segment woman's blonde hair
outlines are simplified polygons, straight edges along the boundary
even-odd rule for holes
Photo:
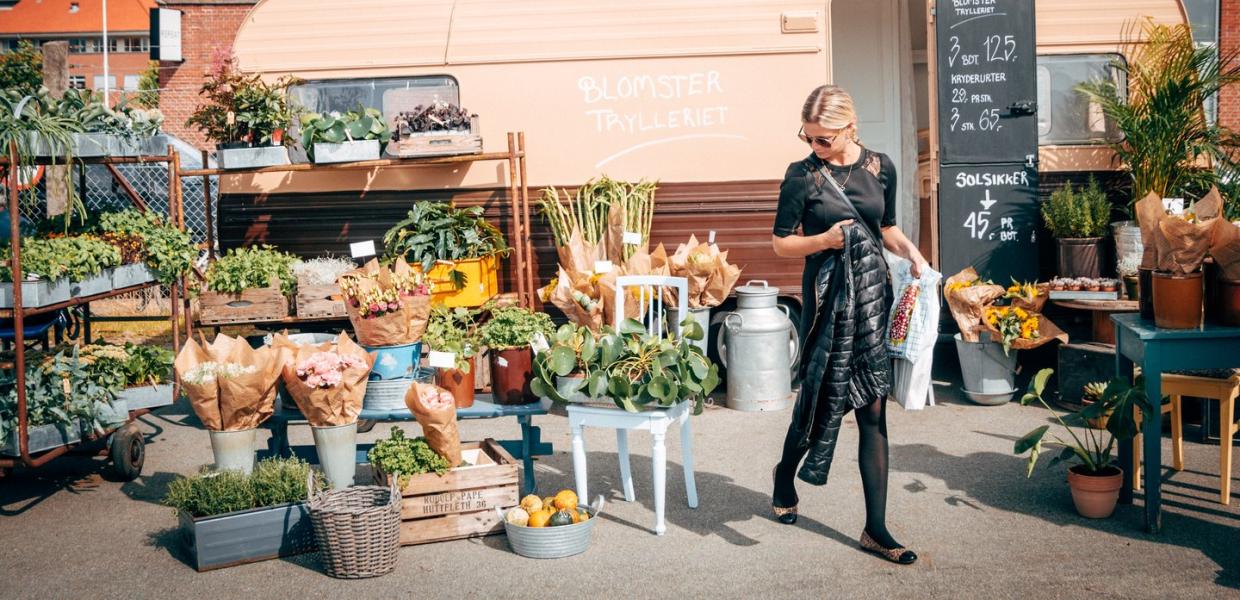
[[[852,136],[856,136],[855,129],[856,115],[853,100],[849,94],[841,88],[833,85],[822,85],[812,91],[809,95],[804,104],[801,117],[803,122],[814,123],[829,129],[844,129],[853,126]]]

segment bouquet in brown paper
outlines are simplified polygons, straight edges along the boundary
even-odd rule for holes
[[[405,398],[405,403],[422,428],[424,436],[430,448],[447,460],[452,468],[458,466],[461,461],[460,439],[457,423],[455,399],[451,393],[444,389],[434,385],[414,382],[407,392]]]
[[[557,276],[549,286],[545,301],[549,301],[558,308],[574,323],[588,328],[598,332],[603,323],[603,304],[600,300],[601,293],[598,282],[601,277],[590,273],[575,272],[571,273],[561,265]]]
[[[1041,312],[1049,296],[1050,283],[1040,283],[1020,282],[1013,278],[1005,293],[1004,298],[1011,300],[1011,306],[1018,307],[1030,312]]]
[[[429,318],[431,285],[424,276],[410,268],[403,258],[398,258],[393,268],[389,269],[372,260],[361,268],[341,275],[338,281],[345,298],[346,310],[359,342],[367,346],[387,346],[409,344],[420,340]]]
[[[1210,248],[1215,226],[1214,222],[1222,208],[1222,199],[1217,189],[1213,188],[1189,209],[1181,212],[1173,212],[1165,209],[1161,199],[1154,194],[1149,195],[1138,203],[1136,209],[1146,248],[1142,266],[1164,272],[1182,275],[1198,272]]]
[[[983,328],[1003,345],[1005,354],[1012,349],[1023,350],[1035,348],[1055,340],[1066,343],[1069,339],[1067,335],[1041,314],[1016,305],[1004,306],[992,306],[984,308]]]
[[[727,261],[728,251],[721,251],[715,243],[701,243],[692,235],[687,243],[679,245],[669,260],[670,273],[674,276],[687,278],[688,284],[687,300],[690,308],[712,307],[717,306],[725,300],[739,279],[741,269]],[[670,306],[675,306],[676,300],[669,296],[668,301]]]
[[[253,348],[243,339],[220,334],[210,344],[189,339],[174,361],[178,380],[188,397],[192,408],[207,429],[215,431],[237,431],[255,428],[273,414],[277,380],[280,375],[283,355],[278,349],[271,347]]]
[[[1240,224],[1231,222],[1223,218],[1215,219],[1213,239],[1210,250],[1222,278],[1231,281],[1240,281]]]
[[[288,340],[287,336],[277,335],[271,346],[284,351],[282,378],[284,385],[311,426],[320,427],[340,426],[356,422],[362,408],[368,377],[375,357],[352,341],[347,334],[341,333],[334,342],[298,345]]]
[[[973,267],[969,267],[948,278],[945,283],[944,296],[961,333],[962,339],[967,342],[978,342],[978,330],[982,328],[985,309],[1006,293],[1004,288],[991,282],[982,280]]]

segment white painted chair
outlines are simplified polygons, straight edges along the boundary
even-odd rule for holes
[[[618,408],[588,406],[569,404],[567,410],[572,438],[573,463],[576,491],[579,498],[589,498],[586,456],[583,435],[585,426],[616,429],[620,471],[625,501],[635,501],[629,458],[628,430],[647,430],[653,437],[652,459],[653,489],[655,508],[655,534],[662,535],[666,532],[665,518],[666,456],[665,438],[667,430],[675,424],[680,424],[683,465],[688,507],[697,509],[698,503],[693,464],[690,402],[683,402],[671,408],[646,410],[634,414]],[[676,288],[679,307],[687,306],[687,279],[678,277],[646,276],[622,276],[617,278],[615,299],[616,315],[614,326],[618,329],[625,313],[624,302],[628,289],[638,288],[639,313],[649,333],[661,336],[664,329],[663,288]],[[681,335],[680,323],[671,323],[668,328],[677,339]]]

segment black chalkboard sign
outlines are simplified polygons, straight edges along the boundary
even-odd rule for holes
[[[1036,169],[1020,164],[1002,165],[963,165],[942,167],[939,191],[940,270],[946,275],[954,274],[969,266],[974,266],[982,277],[1007,286],[1012,276],[1021,281],[1032,281],[1038,277],[1038,255],[1037,232],[1040,219],[1037,195],[1038,186]]]
[[[1037,151],[1035,30],[1033,0],[937,0],[935,12],[940,162],[944,164],[1024,162]]]

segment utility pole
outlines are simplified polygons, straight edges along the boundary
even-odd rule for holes
[[[108,26],[107,18],[108,6],[107,0],[102,0],[102,9],[103,14],[102,19],[103,63],[103,99],[105,104],[110,105],[109,96],[110,89],[109,78],[109,49]]]
[[[68,86],[68,43],[64,41],[42,43],[43,69],[43,82],[53,98],[61,98]],[[69,166],[65,165],[45,166],[46,204],[46,214],[50,217],[65,213],[68,204],[69,192],[67,184],[69,173]]]

